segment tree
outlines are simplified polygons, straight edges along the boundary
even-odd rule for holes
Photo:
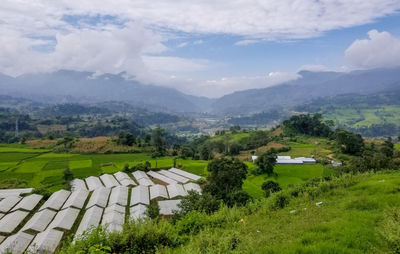
[[[268,181],[263,183],[261,187],[261,188],[265,193],[266,197],[269,197],[272,193],[277,192],[282,190],[278,183],[271,180]]]
[[[186,197],[181,198],[181,203],[177,206],[180,208],[180,212],[181,214],[185,214],[191,211],[195,211],[204,212],[208,214],[210,214],[218,210],[220,206],[220,201],[219,201],[214,197],[208,193],[206,193],[200,194],[195,191],[189,191],[189,195],[185,196]]]
[[[208,180],[208,184],[206,184],[204,188],[204,192],[209,193],[217,199],[221,199],[227,204],[231,206],[233,205],[232,198],[235,193],[242,190],[243,180],[246,179],[247,173],[247,165],[242,162],[236,158],[226,158],[224,157],[215,159],[210,162],[207,167],[209,173]]]
[[[394,145],[392,141],[392,138],[390,137],[386,140],[385,140],[381,148],[381,152],[385,154],[388,157],[392,158],[394,153]]]
[[[144,171],[147,172],[151,170],[151,163],[149,161],[145,161],[144,167]]]
[[[193,158],[195,154],[195,152],[192,147],[191,147],[187,145],[186,145],[182,147],[181,152],[181,157],[185,159],[186,158]]]
[[[74,179],[74,175],[73,174],[69,167],[67,165],[67,167],[63,172],[63,178],[65,182],[69,182]]]
[[[360,155],[364,149],[364,143],[363,139],[361,135],[352,133],[344,130],[336,130],[335,134],[336,140],[341,149],[343,153],[354,155]]]
[[[129,167],[129,164],[127,163],[125,163],[123,168],[123,172],[128,173],[132,172],[131,171]]]
[[[231,144],[229,150],[229,154],[232,155],[238,155],[242,149],[241,145],[239,143],[235,142]]]
[[[213,158],[212,148],[211,150],[210,147],[206,144],[204,145],[200,148],[200,156],[202,160],[208,160]]]
[[[267,173],[265,174],[272,175],[273,173],[274,167],[276,163],[276,153],[274,149],[271,149],[271,150],[264,153],[257,158],[255,162],[258,167],[258,169],[256,172],[260,174]]]
[[[121,145],[132,146],[134,145],[136,141],[135,137],[131,133],[123,131],[122,130],[119,134],[117,141],[117,144]]]
[[[176,143],[174,143],[172,147],[173,151],[172,155],[175,156],[177,156],[181,147],[180,144]]]
[[[332,120],[323,122],[321,114],[315,114],[311,115],[307,114],[302,114],[300,115],[296,115],[292,116],[289,120],[285,120],[283,123],[285,133],[290,134],[294,134],[299,133],[313,136],[328,137],[332,134],[331,128],[333,124]]]
[[[157,128],[153,130],[151,138],[152,144],[155,148],[157,155],[159,155],[155,157],[166,155],[166,134],[164,129],[157,127],[159,128]]]
[[[146,212],[146,216],[147,214],[148,218],[153,219],[157,219],[159,216],[159,209],[158,205],[154,204],[150,204],[147,209]]]

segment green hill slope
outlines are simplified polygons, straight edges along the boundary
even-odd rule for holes
[[[289,188],[282,192],[274,194],[268,199],[264,198],[241,208],[223,208],[211,216],[198,212],[193,212],[176,221],[152,221],[126,224],[124,233],[108,235],[96,231],[84,241],[79,241],[74,245],[65,245],[60,253],[73,253],[93,247],[109,246],[114,253],[397,253],[400,248],[400,225],[399,221],[400,207],[400,172],[385,172],[383,173],[368,173],[360,175],[347,175],[327,181],[315,180]],[[324,202],[319,207],[316,202]]]

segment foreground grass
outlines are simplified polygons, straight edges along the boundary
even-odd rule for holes
[[[387,172],[377,174],[347,175],[327,181],[314,180],[273,195],[267,199],[261,199],[242,208],[224,208],[210,216],[197,212],[189,213],[175,223],[167,221],[146,221],[142,223],[127,223],[124,233],[107,235],[99,231],[93,232],[88,238],[73,245],[66,243],[60,253],[75,253],[95,245],[109,246],[115,253],[397,253],[400,249],[400,227],[399,223],[400,205],[400,172]],[[323,202],[322,206],[316,206],[316,202]]]

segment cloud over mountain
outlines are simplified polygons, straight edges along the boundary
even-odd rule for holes
[[[392,35],[386,31],[380,32],[376,30],[372,30],[368,32],[368,39],[359,39],[352,43],[345,53],[345,58],[346,62],[350,67],[357,68],[367,68],[390,67],[400,66],[400,38]]]

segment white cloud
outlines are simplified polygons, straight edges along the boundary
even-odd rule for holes
[[[250,89],[263,88],[281,84],[288,81],[294,80],[301,77],[295,73],[276,72],[272,72],[265,76],[246,76],[228,77],[224,77],[219,79],[200,81],[190,81],[186,80],[186,85],[181,88],[181,89],[190,94],[193,94],[215,98],[217,98],[232,92],[245,90]]]
[[[204,72],[215,64],[206,59],[196,59],[160,55],[168,50],[165,42],[171,38],[185,37],[187,41],[178,46],[201,45],[203,40],[190,41],[203,35],[223,34],[237,36],[242,39],[235,45],[245,45],[266,40],[279,40],[305,38],[318,36],[327,31],[368,23],[392,13],[400,7],[399,0],[319,0],[270,0],[260,1],[256,0],[214,1],[209,0],[179,1],[153,0],[151,4],[145,0],[82,0],[78,1],[64,0],[2,0],[0,12],[0,72],[12,75],[16,75],[28,72],[46,72],[64,68],[76,70],[116,73],[124,71],[143,82],[176,87],[189,93],[217,96],[233,91],[274,85],[287,80],[295,78],[294,74],[274,74],[264,77],[231,77],[210,82],[189,80],[182,78],[194,72]],[[109,22],[102,22],[101,17],[112,17]],[[353,50],[349,48],[351,59],[359,59],[352,54]],[[398,40],[392,37],[392,40],[386,39],[386,43]],[[355,61],[351,64],[359,65],[361,60]],[[90,20],[83,22],[78,21],[82,18]],[[369,66],[369,61],[360,64]],[[47,49],[37,51],[38,47]],[[371,37],[368,41],[376,41]]]
[[[245,39],[247,40],[242,40],[238,41],[235,43],[233,44],[236,46],[245,46],[253,44],[259,43],[263,40],[249,39]]]
[[[183,42],[179,44],[178,43],[177,47],[180,48],[184,47],[188,45],[188,42]]]
[[[313,71],[317,72],[328,71],[334,71],[332,70],[326,66],[324,65],[319,65],[311,64],[309,65],[304,65],[299,68],[299,71]]]
[[[380,32],[376,30],[372,30],[368,32],[368,39],[355,40],[345,52],[345,61],[347,65],[351,68],[368,68],[389,67],[400,66],[400,38],[394,36],[387,32]]]

